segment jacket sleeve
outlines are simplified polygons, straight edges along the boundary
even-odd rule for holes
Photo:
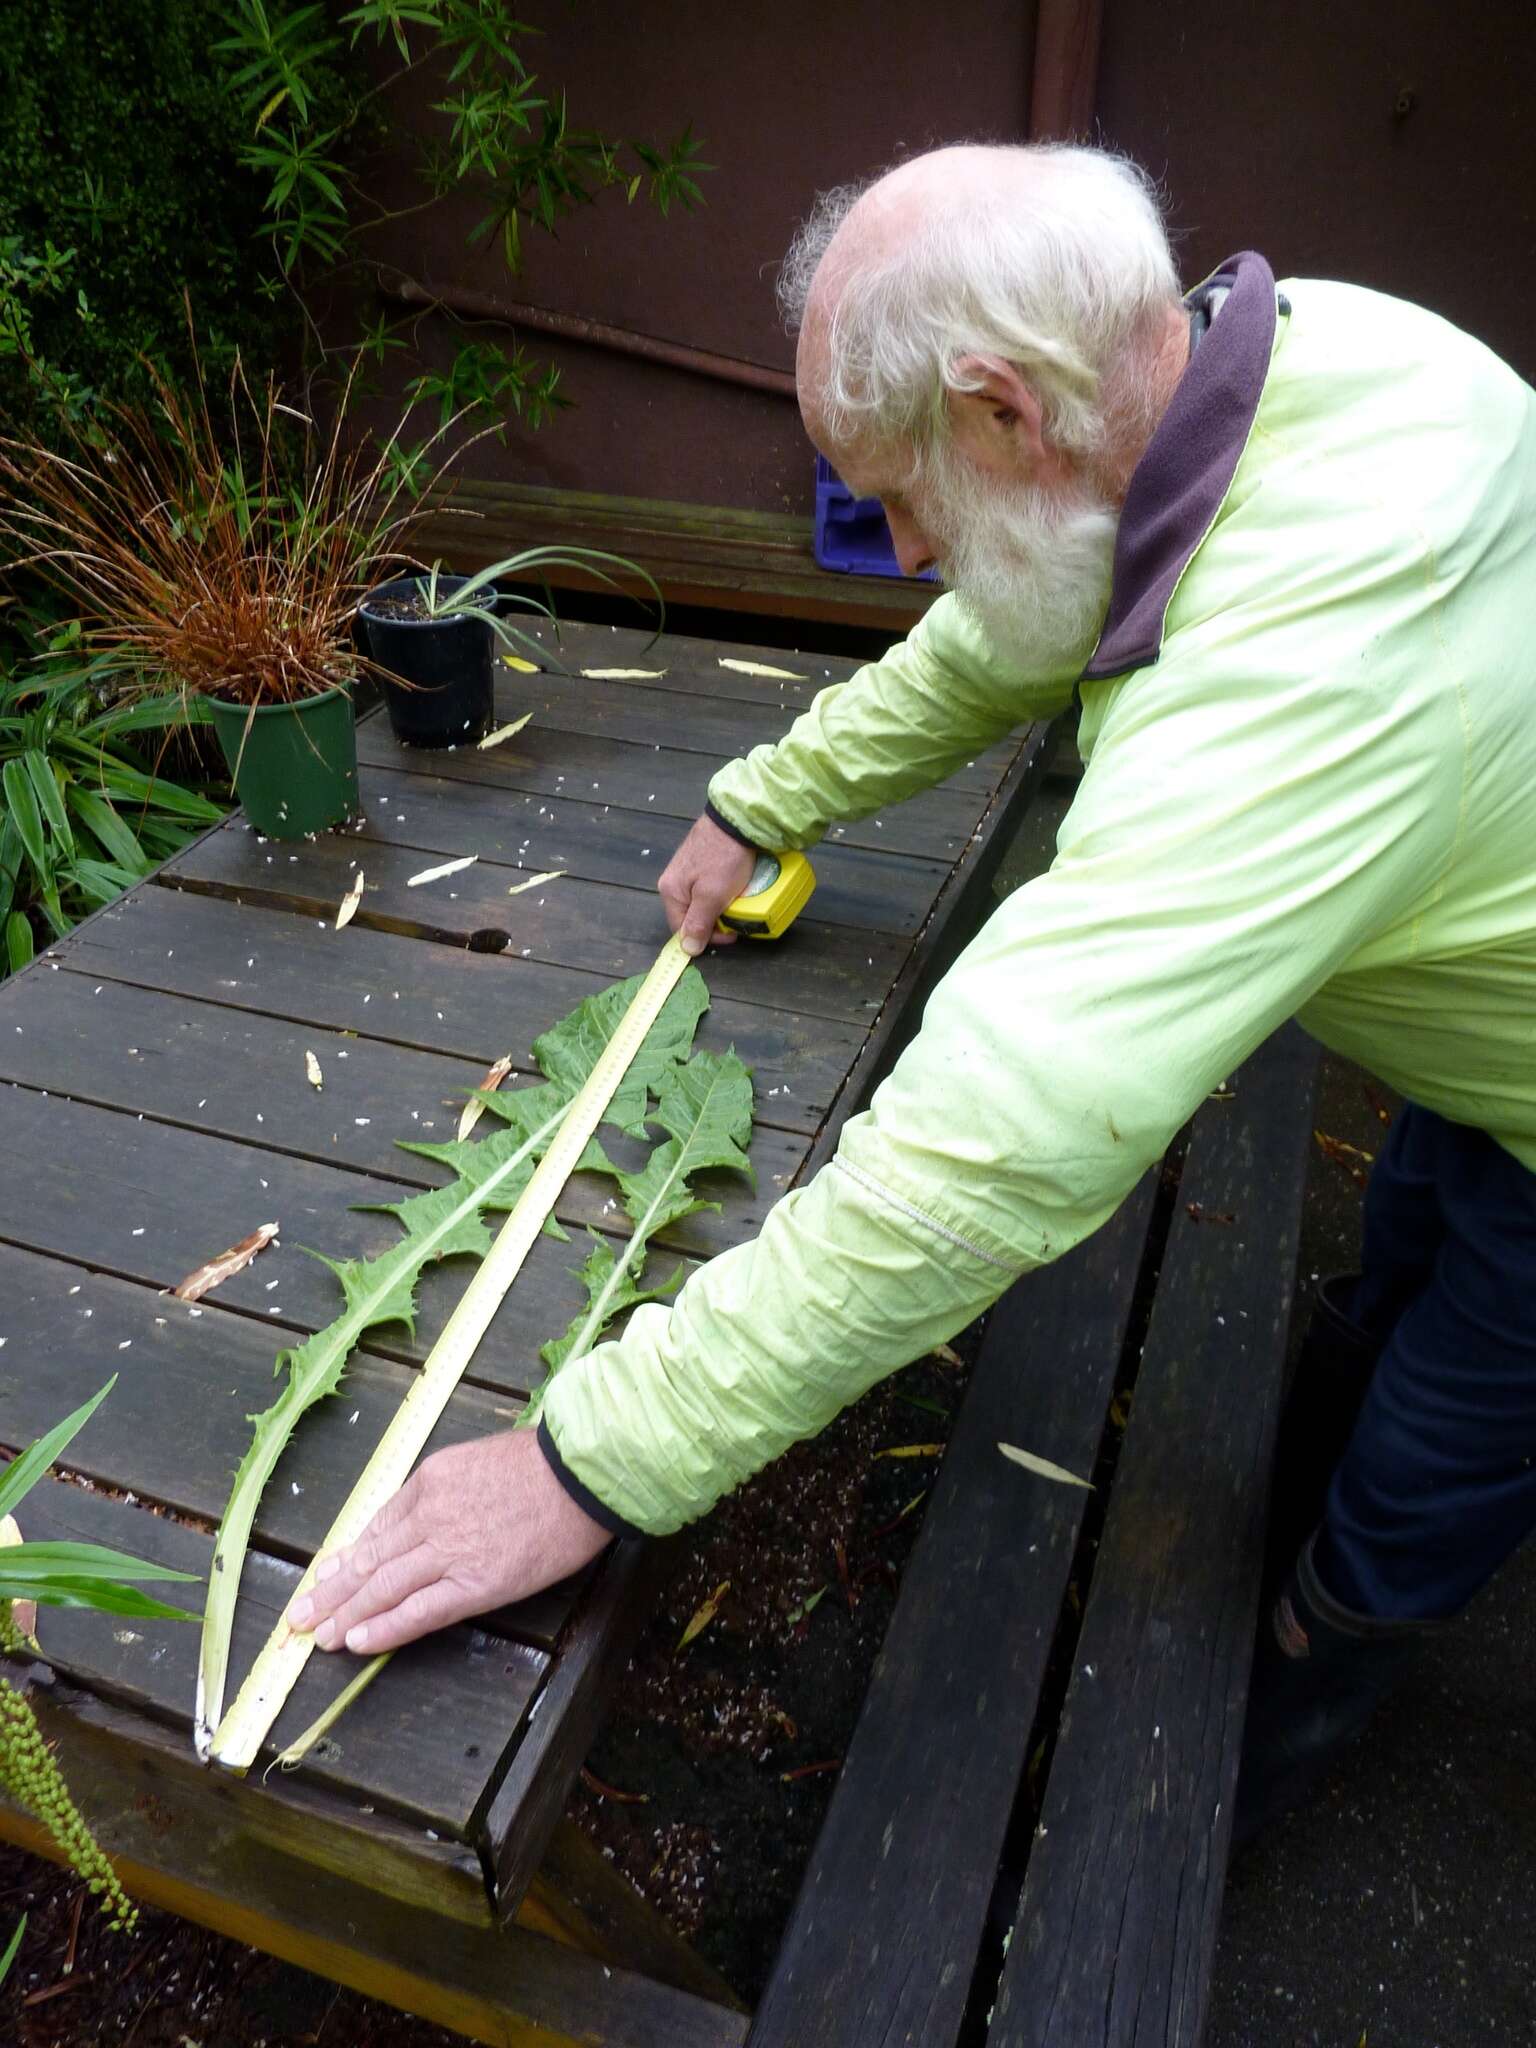
[[[1060,1255],[1106,1220],[1204,1097],[1371,938],[1410,918],[1442,878],[1455,843],[1465,749],[1450,697],[1415,688],[1413,669],[1381,675],[1363,642],[1310,678],[1305,634],[1265,634],[1265,670],[1244,667],[1245,645],[1212,632],[1202,658],[1168,660],[1110,688],[1093,758],[1048,873],[1007,899],[936,990],[918,1033],[865,1113],[849,1121],[833,1163],[774,1208],[760,1236],[701,1267],[670,1308],[642,1307],[622,1335],[566,1369],[550,1387],[544,1418],[566,1469],[633,1527],[660,1533],[687,1521],[874,1383],[962,1327],[1018,1276]]]
[[[1077,665],[1046,676],[1024,678],[998,661],[952,594],[941,596],[906,639],[843,683],[822,690],[781,740],[728,764],[710,781],[709,804],[730,827],[754,845],[803,848],[817,843],[832,822],[856,820],[942,780],[1024,722],[1057,714],[1069,701]]]

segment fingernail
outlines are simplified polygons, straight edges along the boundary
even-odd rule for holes
[[[308,1626],[313,1613],[313,1602],[306,1596],[296,1600],[289,1609],[287,1618],[290,1626],[297,1629],[302,1629]]]
[[[323,1648],[330,1648],[334,1640],[336,1631],[336,1625],[333,1618],[326,1618],[315,1631],[315,1639],[318,1645]]]
[[[315,1576],[316,1582],[322,1582],[333,1576],[340,1568],[340,1560],[339,1555],[333,1554],[322,1559],[316,1569]]]
[[[694,935],[686,935],[681,939],[682,949],[690,956],[696,956],[704,950],[704,941]]]
[[[346,1647],[353,1652],[361,1651],[366,1647],[368,1639],[368,1630],[366,1624],[358,1624],[348,1631],[346,1638]]]

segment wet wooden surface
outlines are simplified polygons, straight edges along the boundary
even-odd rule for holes
[[[511,1055],[510,1089],[534,1072],[530,1041],[587,995],[650,964],[667,931],[653,885],[721,760],[783,732],[817,688],[852,673],[852,662],[761,653],[804,681],[753,678],[718,666],[761,651],[670,639],[642,658],[643,639],[585,627],[567,632],[565,667],[644,664],[669,670],[656,684],[507,673],[498,687],[498,723],[534,712],[528,727],[490,752],[408,753],[377,714],[359,728],[363,819],[354,827],[294,845],[264,842],[235,814],[0,989],[0,1448],[21,1448],[116,1374],[118,1387],[69,1450],[69,1475],[32,1498],[25,1533],[79,1533],[201,1572],[253,1411],[271,1399],[274,1354],[331,1321],[340,1305],[333,1277],[301,1247],[368,1257],[397,1241],[398,1224],[357,1205],[398,1199],[447,1177],[394,1140],[452,1138],[460,1104],[494,1058]],[[1043,746],[1037,730],[986,753],[949,784],[882,818],[835,831],[815,857],[819,888],[807,917],[774,949],[738,943],[703,962],[712,1000],[698,1043],[737,1049],[756,1071],[755,1192],[721,1177],[721,1209],[681,1223],[663,1250],[697,1259],[743,1239],[860,1102],[875,1055],[911,1028],[923,975],[978,907],[978,885],[1028,798]],[[477,1853],[517,1889],[526,1883],[621,1659],[615,1632],[630,1619],[601,1570],[396,1659],[299,1776],[356,1837],[370,1811]],[[470,1276],[461,1258],[424,1276],[415,1334],[396,1324],[370,1330],[340,1395],[306,1416],[260,1507],[244,1589],[235,1676],[317,1544]],[[573,1242],[540,1241],[443,1417],[434,1445],[509,1426],[541,1371],[536,1350],[578,1306],[584,1226],[614,1229],[607,1188],[574,1180],[557,1208]],[[196,1633],[188,1626],[44,1612],[42,1647],[63,1678],[167,1739],[190,1736]],[[281,1224],[279,1242],[196,1308],[166,1292],[194,1267],[269,1220]],[[344,1679],[341,1663],[316,1658],[274,1736],[290,1737]],[[336,932],[335,908],[360,868],[366,885],[355,921]],[[475,865],[417,888],[409,877],[472,852]],[[559,867],[561,879],[513,894],[530,875]],[[305,1052],[319,1059],[323,1090],[306,1079]]]

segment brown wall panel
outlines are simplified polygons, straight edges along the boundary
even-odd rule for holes
[[[565,6],[538,0],[519,12],[544,32],[527,50],[539,78],[567,87],[572,123],[665,140],[691,119],[712,164],[704,210],[664,220],[616,192],[562,224],[557,242],[529,230],[523,274],[510,280],[497,253],[463,247],[478,210],[443,207],[395,224],[378,238],[391,263],[440,285],[473,287],[787,370],[794,356],[774,309],[773,278],[790,235],[818,189],[864,174],[897,155],[955,138],[1021,140],[1028,98],[1033,6],[991,0],[952,0],[939,16],[928,0],[829,6],[822,0],[776,0],[773,6],[724,6],[704,0],[636,0],[632,6]],[[779,511],[809,509],[812,459],[791,400],[746,392],[692,375],[529,333],[526,343],[541,359],[560,362],[578,407],[534,435],[513,427],[505,449],[487,443],[472,460],[475,474],[570,488]],[[447,357],[443,322],[429,315],[418,331],[429,357]],[[377,196],[395,204],[408,196],[387,160],[378,170]],[[407,90],[417,109],[440,94],[419,81]],[[409,125],[413,108],[399,92],[393,115]]]
[[[1531,377],[1536,364],[1536,7],[1500,0],[1455,7],[1442,0],[1289,0],[1284,7],[1237,0],[1105,0],[1098,106],[1101,139],[1134,155],[1167,184],[1183,273],[1191,283],[1239,246],[1263,249],[1278,273],[1347,279],[1419,301],[1480,336]]]

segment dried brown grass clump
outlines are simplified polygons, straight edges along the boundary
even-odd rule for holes
[[[353,683],[364,662],[353,645],[353,619],[359,599],[403,556],[397,543],[420,495],[395,435],[380,448],[343,440],[353,378],[348,377],[327,432],[308,413],[284,402],[275,378],[253,388],[238,358],[217,417],[199,368],[195,387],[184,395],[151,367],[155,398],[149,409],[116,405],[67,428],[63,450],[30,438],[0,438],[0,552],[5,570],[38,573],[76,609],[85,648],[107,660],[121,695],[176,690],[250,706],[292,702]],[[441,445],[451,421],[426,447]]]

